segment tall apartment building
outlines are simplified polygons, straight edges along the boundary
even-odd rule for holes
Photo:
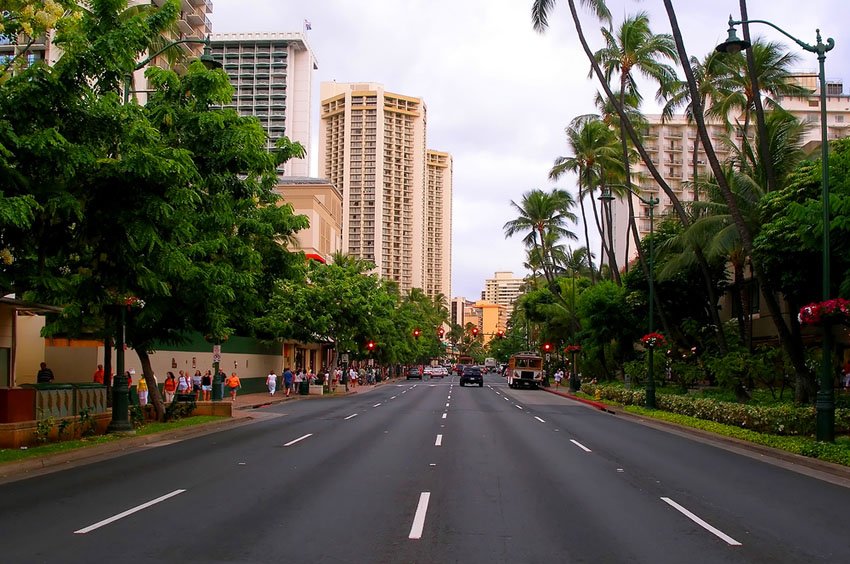
[[[212,0],[182,0],[181,9],[175,29],[165,34],[165,38],[169,41],[193,38],[204,39],[211,33],[212,25],[207,15],[212,12],[213,6]],[[0,63],[26,50],[25,56],[30,64],[43,60],[52,66],[61,56],[62,50],[52,43],[53,33],[36,38],[32,45],[27,45],[28,41],[17,42],[5,37],[0,38]],[[203,51],[203,43],[180,43],[174,48],[182,50],[188,59],[200,56]],[[146,81],[144,75],[144,68],[134,72],[134,83],[141,102],[145,100]],[[161,7],[167,0],[129,0],[128,6],[153,4]],[[165,58],[160,56],[152,63],[162,66],[167,66]]]
[[[226,106],[237,110],[240,115],[257,117],[268,134],[268,147],[273,148],[278,140],[284,136],[303,145],[309,151],[311,136],[311,107],[313,71],[317,69],[316,60],[303,32],[286,32],[282,33],[235,33],[213,34],[210,39],[213,57],[221,62],[234,88],[234,97],[232,103]],[[302,159],[292,159],[281,167],[282,175],[305,177],[309,175],[309,156]]]
[[[693,146],[697,134],[695,125],[688,123],[684,116],[678,115],[662,123],[660,115],[647,115],[648,128],[644,142],[647,151],[679,200],[683,202],[690,202],[694,200],[693,188],[685,184],[694,179]],[[819,86],[816,73],[798,73],[793,77],[796,82],[813,91],[809,95],[779,98],[780,105],[799,119],[811,125],[804,138],[804,149],[808,152],[816,152],[821,140]],[[850,133],[850,95],[844,94],[842,81],[830,80],[827,84],[827,135],[830,140],[845,137]],[[619,268],[637,257],[634,241],[629,242],[629,251],[626,257],[628,217],[628,205],[625,199],[612,201],[614,250]],[[632,164],[632,176],[635,186],[639,186],[644,198],[658,198],[660,202],[654,210],[656,222],[663,216],[673,212],[671,201],[650,176],[643,162]],[[729,133],[721,122],[707,123],[714,150],[721,162],[731,157],[731,152],[722,139]],[[648,234],[650,228],[649,207],[633,197],[637,228],[641,237]],[[696,169],[698,177],[707,178],[711,173],[702,147],[698,153]]]
[[[426,153],[426,161],[427,173],[424,209],[424,247],[423,292],[432,297],[440,294],[447,299],[450,297],[451,284],[452,180],[452,158],[450,154],[428,149]]]
[[[442,249],[450,249],[451,160],[449,154],[433,152],[429,159],[426,147],[427,108],[422,99],[389,92],[381,84],[323,82],[320,88],[321,101],[319,143],[319,172],[342,191],[344,224],[343,248],[348,254],[373,262],[379,275],[397,282],[404,293],[418,287],[432,296],[439,292],[448,295],[449,255]],[[430,238],[425,234],[429,221],[433,227]],[[439,203],[442,209],[426,209]]]
[[[504,272],[495,272],[494,277],[489,279],[485,280],[485,287],[481,294],[482,300],[501,306],[499,323],[501,329],[505,329],[513,308],[514,303],[522,293],[522,289],[525,281],[521,278],[515,278],[512,272],[502,271]]]

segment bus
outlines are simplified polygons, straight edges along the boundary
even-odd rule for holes
[[[510,388],[518,388],[522,386],[527,386],[532,388],[536,388],[543,383],[543,357],[535,352],[520,352],[513,355],[509,358],[508,365],[506,372],[506,378]]]
[[[463,367],[463,366],[474,365],[474,360],[472,356],[462,354],[458,356],[457,362],[455,366],[455,370],[460,377]]]

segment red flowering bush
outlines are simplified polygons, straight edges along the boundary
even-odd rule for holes
[[[656,332],[652,332],[645,335],[641,337],[641,341],[645,346],[652,347],[662,346],[666,344],[666,340],[662,334]]]
[[[850,300],[839,298],[827,300],[827,301],[811,303],[801,308],[798,315],[799,322],[804,325],[816,325],[827,322],[833,322],[846,323],[850,322]]]
[[[570,344],[572,345],[568,345],[565,349],[565,351],[569,353],[580,352],[582,348],[581,347],[580,345],[576,344]]]

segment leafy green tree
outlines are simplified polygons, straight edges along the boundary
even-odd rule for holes
[[[613,374],[606,352],[610,351],[617,360],[617,364],[621,365],[628,351],[632,351],[633,343],[638,336],[637,323],[627,302],[627,290],[610,281],[603,281],[580,292],[577,301],[577,309],[582,322],[581,341],[591,346],[606,378],[611,378]]]

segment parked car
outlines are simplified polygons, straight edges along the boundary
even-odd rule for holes
[[[408,368],[406,378],[408,380],[415,378],[422,380],[423,376],[421,369],[417,366],[413,366]]]
[[[465,384],[473,384],[477,383],[479,387],[483,387],[483,376],[480,367],[476,366],[465,366],[460,378],[460,386],[465,386]]]

